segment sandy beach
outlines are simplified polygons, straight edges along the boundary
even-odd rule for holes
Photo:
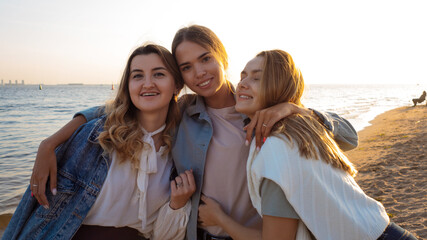
[[[345,153],[355,165],[359,172],[355,180],[367,194],[382,203],[385,207],[392,221],[411,232],[420,239],[427,239],[427,151],[426,147],[427,139],[427,106],[423,104],[415,107],[403,107],[391,110],[376,117],[371,123],[372,125],[359,132],[359,148]]]

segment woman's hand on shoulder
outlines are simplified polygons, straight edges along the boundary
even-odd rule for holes
[[[55,152],[55,147],[51,145],[47,139],[40,143],[36,157],[30,182],[30,188],[34,197],[36,198],[40,205],[44,206],[47,209],[49,205],[46,195],[46,187],[47,179],[50,178],[50,190],[54,196],[56,195],[57,173],[57,162]]]
[[[187,170],[183,173],[182,173],[173,180],[171,182],[171,194],[170,207],[175,210],[181,208],[185,206],[187,202],[195,191],[196,190],[196,186],[194,178],[193,171],[191,170]]]
[[[82,124],[86,123],[86,119],[83,115],[78,115],[71,120],[63,127],[54,134],[48,138],[42,141],[39,146],[30,182],[30,188],[33,194],[36,198],[39,203],[46,208],[48,208],[49,204],[46,197],[46,183],[49,176],[50,182],[50,189],[53,195],[56,195],[57,177],[57,161],[55,153],[55,149],[61,144],[68,140],[72,135]]]
[[[282,119],[296,113],[305,114],[310,114],[311,110],[303,107],[298,106],[292,103],[286,102],[272,106],[268,108],[263,109],[256,112],[250,123],[243,129],[246,130],[246,145],[248,145],[252,138],[253,133],[255,130],[255,135],[256,145],[258,150],[262,145],[266,137],[270,135],[272,129],[275,124]]]

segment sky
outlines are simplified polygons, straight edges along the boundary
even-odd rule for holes
[[[232,83],[238,83],[241,69],[261,50],[282,49],[290,53],[301,70],[307,84],[420,84],[427,82],[427,3],[423,0],[394,1],[370,0],[349,1],[345,0],[302,0],[298,1],[244,0],[239,1],[227,0],[171,0],[134,1],[84,0],[63,1],[29,0],[0,0],[0,79],[6,83],[24,80],[26,84],[62,84],[73,83],[96,84],[118,84],[127,59],[133,49],[147,41],[160,44],[169,49],[175,32],[182,27],[194,24],[205,25],[215,32],[224,44],[230,58],[228,71]]]

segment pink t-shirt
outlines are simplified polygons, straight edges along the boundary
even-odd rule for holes
[[[202,189],[202,193],[220,203],[222,209],[236,221],[246,226],[261,229],[262,225],[261,219],[256,210],[252,205],[248,191],[246,173],[246,165],[249,149],[244,143],[246,134],[243,130],[244,123],[241,114],[236,111],[234,106],[220,109],[215,109],[207,107],[207,111],[212,121],[213,127],[213,135],[207,153]],[[210,233],[217,236],[229,236],[222,228],[215,226],[203,228]]]

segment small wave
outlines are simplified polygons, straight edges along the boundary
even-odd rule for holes
[[[49,109],[55,109],[58,107],[54,105],[50,105],[52,106],[40,106],[40,108]]]
[[[65,110],[53,110],[53,112],[59,112],[64,113],[68,113],[73,112],[68,109],[63,109]]]
[[[2,124],[7,125],[15,125],[20,122],[14,121],[5,121],[3,122],[2,123]]]

